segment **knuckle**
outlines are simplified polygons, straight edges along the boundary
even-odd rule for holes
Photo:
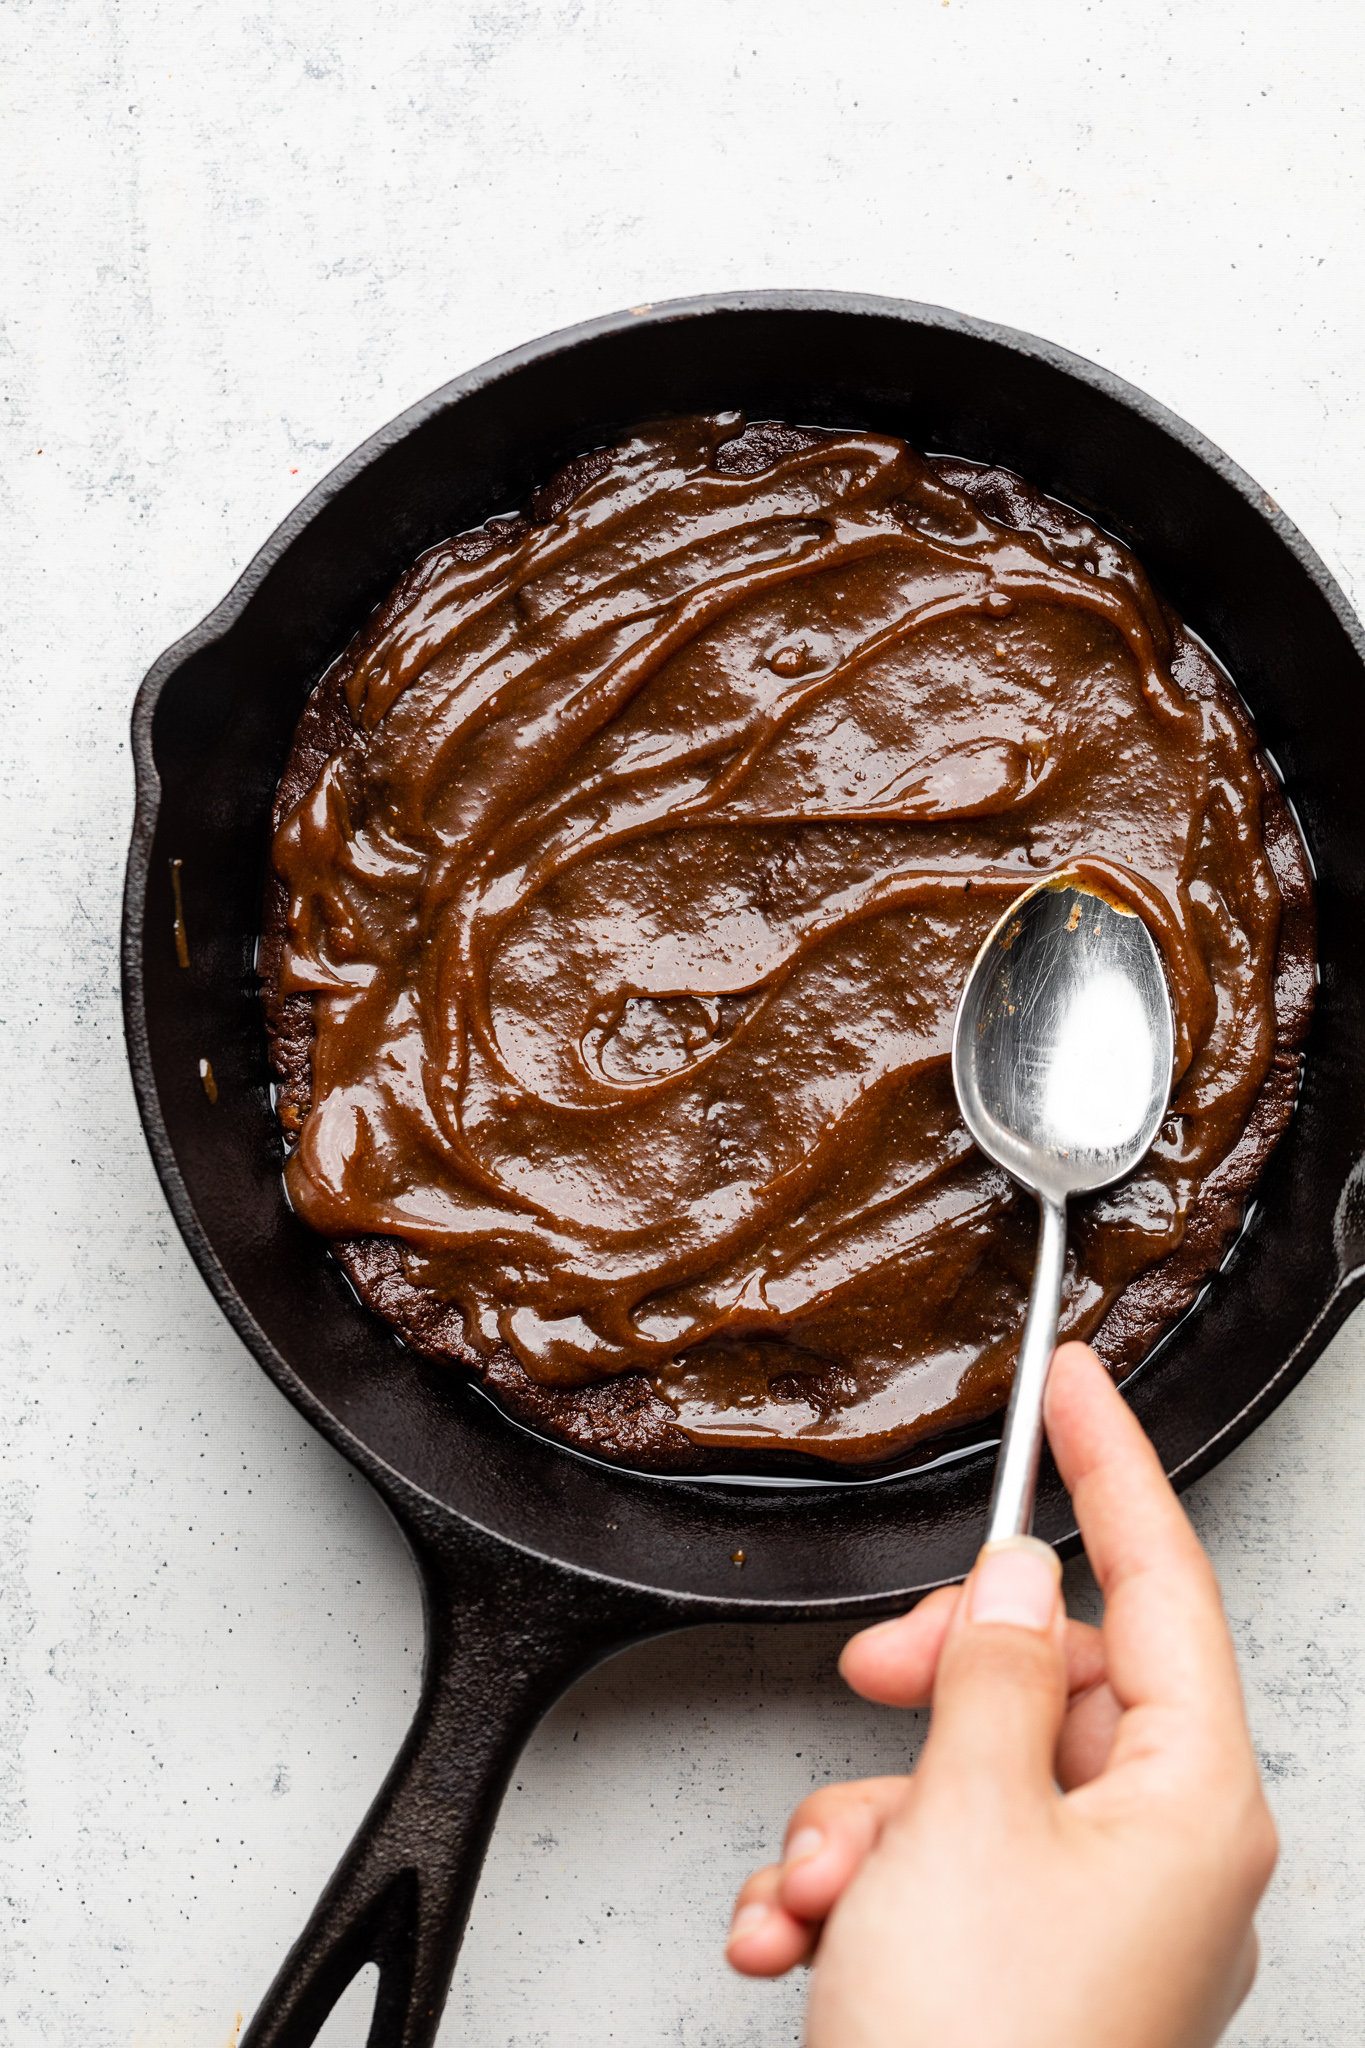
[[[998,1685],[1031,1694],[1040,1694],[1053,1699],[1064,1687],[1063,1666],[1055,1642],[1025,1629],[985,1623],[961,1639],[952,1661],[952,1678],[986,1686]]]
[[[806,1797],[793,1811],[786,1832],[789,1837],[807,1825],[823,1826],[857,1803],[857,1785],[851,1782],[842,1782],[834,1785],[822,1787]]]
[[[1279,1842],[1277,1827],[1259,1783],[1242,1772],[1236,1782],[1225,1782],[1221,1787],[1207,1786],[1203,1800],[1196,1800],[1187,1815],[1191,1853],[1223,1874],[1223,1880],[1245,1889],[1253,1902],[1265,1890],[1278,1860]]]
[[[1249,1877],[1259,1892],[1268,1884],[1279,1857],[1279,1839],[1276,1824],[1264,1796],[1258,1792],[1243,1823],[1243,1855]]]
[[[893,1797],[901,1781],[872,1779],[839,1781],[819,1788],[795,1807],[788,1826],[788,1835],[807,1824],[823,1826],[843,1820],[861,1821],[867,1811],[873,1811],[889,1792]]]
[[[769,1864],[751,1874],[738,1891],[736,1904],[737,1908],[760,1900],[764,1902],[775,1893],[781,1872],[781,1865]]]

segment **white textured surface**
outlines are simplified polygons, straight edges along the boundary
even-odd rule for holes
[[[443,379],[539,331],[616,307],[693,290],[780,283],[864,288],[940,301],[1041,332],[1140,382],[1241,459],[1301,525],[1357,600],[1365,589],[1365,344],[1360,259],[1365,190],[1365,18],[1354,1],[864,0],[835,9],[781,0],[699,0],[653,11],[596,0],[303,0],[272,10],[165,0],[10,1],[4,10],[3,255],[4,787],[5,1418],[0,1484],[1,2036],[19,2048],[227,2048],[381,1776],[414,1698],[419,1624],[411,1570],[383,1511],[264,1381],[213,1309],[163,1211],[125,1080],[117,1001],[115,924],[131,789],[125,727],[135,682],[157,652],[210,608],[287,508],[356,441]],[[730,1891],[809,1782],[895,1762],[915,1730],[841,1692],[829,1632],[710,1633],[637,1652],[577,1688],[534,1741],[498,1830],[442,2042],[755,2048],[798,2038],[801,1985],[747,1986],[726,1975],[718,1946]],[[1355,1324],[1272,1421],[1193,1497],[1224,1580],[1286,1849],[1263,1919],[1266,1968],[1231,2037],[1245,2048],[1356,2041],[1365,1808],[1364,1326]],[[354,2002],[331,2025],[328,2048],[359,2044],[365,2017]]]

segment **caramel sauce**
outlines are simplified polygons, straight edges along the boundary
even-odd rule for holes
[[[360,1290],[429,1351],[468,1360],[519,1410],[611,1456],[673,1447],[797,1452],[851,1464],[889,1458],[930,1433],[992,1411],[1006,1395],[1032,1260],[1032,1206],[972,1148],[953,1099],[948,1052],[955,1002],[975,950],[1015,893],[1065,867],[1144,917],[1162,949],[1177,1016],[1177,1084],[1168,1125],[1135,1176],[1078,1211],[1062,1317],[1065,1333],[1095,1334],[1132,1284],[1178,1252],[1209,1179],[1255,1126],[1258,1168],[1291,1103],[1308,925],[1282,958],[1282,896],[1309,915],[1304,855],[1230,685],[1117,541],[1003,473],[923,459],[887,435],[750,428],[733,415],[667,422],[572,466],[532,510],[431,550],[323,685],[283,786],[264,954],[295,1210],[351,1256]],[[1188,1296],[1235,1223],[1204,1233]]]

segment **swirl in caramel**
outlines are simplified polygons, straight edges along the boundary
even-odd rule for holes
[[[1302,849],[1228,682],[1111,537],[1001,473],[924,460],[883,434],[754,429],[727,415],[654,426],[575,466],[533,511],[429,552],[324,684],[284,784],[264,964],[293,1146],[285,1176],[295,1210],[348,1253],[361,1289],[423,1348],[474,1363],[517,1409],[605,1452],[783,1449],[851,1463],[890,1458],[932,1431],[986,1414],[1005,1397],[1029,1277],[1032,1209],[971,1144],[953,1101],[948,1059],[954,1004],[975,949],[1012,897],[1052,870],[1078,868],[1141,912],[1162,948],[1178,1022],[1173,1114],[1140,1172],[1078,1213],[1062,1328],[1153,1333],[1152,1273],[1169,1270],[1213,1177],[1254,1129],[1259,1163],[1288,1111],[1304,997],[1308,893]],[[1186,1299],[1237,1220],[1224,1188],[1221,1237],[1206,1228]],[[1284,901],[1299,912],[1294,948],[1281,946]]]

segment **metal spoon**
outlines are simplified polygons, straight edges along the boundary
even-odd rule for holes
[[[1132,1170],[1147,1152],[1165,1117],[1171,1088],[1174,1030],[1170,998],[1157,947],[1138,915],[1095,893],[1074,875],[1047,879],[1016,901],[987,937],[972,967],[957,1010],[952,1049],[953,1080],[961,1113],[978,1147],[1038,1199],[1041,1214],[1037,1261],[994,1483],[987,1542],[1031,1532],[1042,1432],[1042,1403],[1056,1337],[1065,1262],[1067,1199],[1111,1184]]]

